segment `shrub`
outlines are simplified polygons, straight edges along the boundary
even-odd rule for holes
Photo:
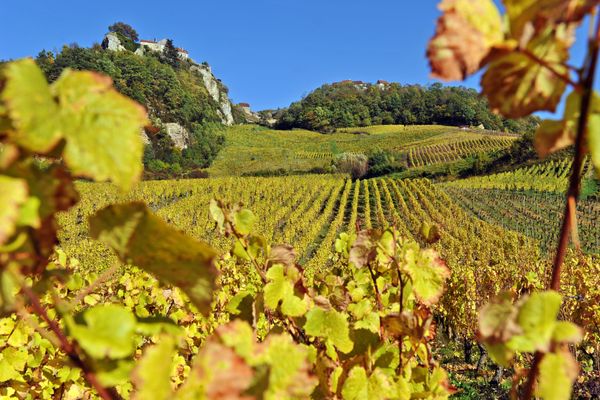
[[[367,156],[363,154],[351,153],[342,153],[334,158],[334,165],[337,172],[350,174],[353,179],[358,179],[365,176],[367,174],[369,167],[368,160]]]

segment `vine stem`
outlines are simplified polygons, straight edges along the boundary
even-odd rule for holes
[[[110,400],[121,399],[121,396],[112,388],[105,388],[99,381],[91,366],[80,357],[75,344],[68,339],[62,330],[54,319],[50,318],[45,308],[41,303],[38,297],[28,285],[22,285],[21,290],[30,300],[32,308],[48,325],[50,329],[57,337],[61,348],[75,365],[82,370],[85,378],[88,382],[96,391],[101,398],[105,400]]]
[[[585,137],[589,121],[589,114],[592,102],[594,81],[598,60],[600,41],[600,15],[596,19],[595,34],[589,39],[587,56],[583,74],[579,86],[583,90],[580,107],[580,111],[575,142],[575,153],[566,200],[558,246],[553,264],[552,275],[549,289],[559,291],[561,271],[568,247],[570,231],[577,229],[575,220],[577,201],[579,196],[581,173],[586,147]],[[536,352],[533,359],[524,391],[523,399],[530,400],[532,397],[540,365],[545,353]]]

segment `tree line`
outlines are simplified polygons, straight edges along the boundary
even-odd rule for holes
[[[533,116],[517,120],[507,119],[495,114],[489,110],[487,100],[479,95],[476,90],[463,87],[445,87],[438,83],[427,86],[417,85],[402,85],[397,83],[372,85],[359,82],[342,82],[331,84],[326,84],[315,90],[299,101],[291,104],[289,108],[280,110],[275,113],[277,121],[276,127],[282,129],[302,128],[327,133],[343,127],[396,124],[410,125],[425,124],[482,126],[487,129],[520,133],[531,131],[539,124],[539,118]]]

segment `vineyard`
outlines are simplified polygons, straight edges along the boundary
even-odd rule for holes
[[[449,196],[475,217],[535,239],[539,242],[543,253],[552,250],[556,245],[560,227],[560,217],[564,207],[563,195],[551,192],[520,191],[496,189],[463,189],[450,186],[445,189]],[[600,203],[596,197],[580,201],[577,217],[579,225],[578,234],[580,243],[583,251],[592,254],[600,254]]]
[[[226,145],[207,172],[213,177],[250,175],[270,172],[301,173],[327,170],[335,156],[341,153],[356,153],[365,154],[380,149],[388,150],[397,160],[406,160],[409,154],[413,154],[412,162],[407,160],[406,167],[422,167],[435,163],[452,162],[480,152],[487,152],[509,147],[515,135],[487,134],[483,131],[463,131],[455,127],[435,126],[411,126],[391,125],[341,129],[335,133],[325,135],[305,130],[279,131],[249,125],[230,127],[225,133]]]
[[[502,290],[520,290],[538,285],[545,279],[541,268],[545,261],[540,254],[538,241],[528,232],[522,235],[501,227],[498,219],[483,221],[485,214],[462,210],[464,199],[454,200],[456,188],[447,193],[427,180],[372,179],[352,181],[343,177],[310,175],[301,177],[269,178],[219,178],[207,180],[159,181],[143,182],[126,195],[110,184],[78,183],[77,188],[81,194],[81,202],[67,213],[60,215],[61,245],[55,264],[76,272],[61,291],[61,296],[77,296],[77,301],[86,306],[109,302],[122,303],[141,319],[158,314],[170,318],[181,326],[186,343],[174,361],[172,379],[175,386],[184,381],[189,371],[187,360],[199,347],[217,321],[223,321],[224,313],[216,311],[208,320],[200,316],[178,291],[158,285],[156,280],[135,268],[123,267],[110,250],[88,237],[87,218],[96,210],[112,202],[143,200],[163,219],[196,238],[206,240],[225,254],[231,245],[231,241],[219,234],[208,211],[211,199],[217,197],[227,201],[241,201],[257,215],[256,230],[272,243],[292,243],[308,278],[320,276],[337,267],[340,261],[333,248],[337,237],[343,232],[353,233],[360,228],[384,228],[393,224],[401,235],[429,246],[433,235],[440,237],[433,247],[440,252],[452,273],[446,292],[436,310],[436,319],[442,328],[461,340],[474,340],[477,328],[477,310]],[[0,320],[0,332],[10,351],[23,358],[23,364],[4,380],[17,390],[32,385],[28,390],[42,398],[50,398],[60,391],[70,400],[87,393],[80,373],[66,366],[58,370],[53,367],[62,356],[58,353],[48,353],[48,342],[27,325],[9,318]],[[241,266],[226,258],[223,262],[222,293],[217,295],[216,310],[226,310],[229,299],[250,283]],[[594,281],[578,281],[574,273],[573,281],[565,286],[566,290],[597,290]],[[591,330],[588,345],[598,348],[600,331]],[[573,303],[571,312],[578,315],[594,305]],[[44,371],[55,371],[42,382],[34,378]],[[120,385],[118,377],[109,374],[104,379]],[[118,387],[125,393],[131,388],[126,385]],[[589,204],[598,215],[597,204]],[[91,283],[94,290],[82,289]],[[591,263],[588,268],[597,268],[598,264]]]
[[[452,182],[447,185],[449,187],[471,189],[495,189],[528,191],[532,190],[535,191],[559,193],[564,193],[567,186],[569,173],[572,163],[571,159],[565,158],[544,162],[512,171],[483,176],[479,176]],[[591,177],[594,173],[591,161],[588,159],[583,165],[582,177]]]
[[[467,140],[426,146],[422,146],[410,149],[408,155],[409,167],[423,167],[428,165],[454,162],[476,154],[493,152],[510,146],[514,139],[509,137],[503,136],[496,137],[490,136],[486,136],[480,139]]]

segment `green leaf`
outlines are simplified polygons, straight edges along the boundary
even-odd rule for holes
[[[508,118],[518,118],[527,116],[534,112],[543,110],[554,111],[566,88],[566,83],[560,79],[551,71],[521,52],[511,52],[493,59],[483,77],[481,83],[484,93],[488,99],[493,110]],[[559,25],[556,30],[549,28],[537,34],[527,45],[526,51],[552,65],[557,73],[568,74],[568,70],[564,63],[568,60],[569,54],[568,49],[573,33],[571,29]]]
[[[536,391],[536,395],[540,397],[544,400],[571,400],[572,386],[578,374],[579,369],[577,363],[568,351],[563,352],[545,354],[540,364],[539,381]]]
[[[147,349],[141,359],[137,364],[133,374],[132,381],[137,389],[134,398],[143,399],[168,399],[172,398],[172,390],[170,377],[172,365],[172,361],[175,354],[175,343],[172,337],[168,336],[162,336],[157,344]]]
[[[293,317],[298,317],[306,314],[306,304],[301,298],[294,296],[294,287],[293,283],[289,278],[285,276],[284,272],[285,266],[278,264],[270,268],[267,272],[267,276],[269,282],[264,289],[264,297],[265,305],[272,310],[276,310],[281,300],[281,310],[283,314]]]
[[[243,235],[246,235],[251,233],[254,224],[256,220],[255,215],[249,209],[243,209],[235,213],[234,217],[234,221],[237,232]]]
[[[411,278],[413,292],[418,300],[425,305],[429,306],[436,303],[444,292],[445,282],[450,275],[450,271],[442,260],[438,256],[436,252],[432,250],[418,251],[411,250],[406,251],[403,268]]]
[[[340,351],[344,353],[348,353],[352,350],[354,345],[349,336],[349,329],[347,319],[345,315],[333,309],[328,311],[318,307],[315,307],[306,314],[306,322],[304,326],[305,332],[309,335],[324,338],[328,340]]]
[[[552,340],[556,342],[563,343],[571,343],[576,344],[580,342],[583,338],[583,333],[581,328],[574,324],[570,322],[566,321],[558,321],[555,325],[554,330],[552,336]]]
[[[397,397],[397,393],[395,385],[392,379],[384,373],[381,369],[377,368],[372,372],[371,376],[367,377],[366,371],[360,366],[353,367],[344,383],[342,390],[342,396],[344,400],[383,400]]]
[[[135,265],[153,274],[161,281],[181,288],[201,312],[207,314],[210,308],[217,272],[213,264],[218,253],[206,243],[196,240],[173,228],[149,211],[145,204],[137,202],[126,204],[112,205],[101,210],[90,218],[90,231],[93,238],[97,239],[113,248],[122,261]]]
[[[59,101],[62,130],[67,141],[64,153],[65,161],[74,174],[91,178],[98,181],[111,180],[122,189],[126,189],[139,179],[143,168],[142,163],[143,144],[139,132],[147,122],[147,115],[143,107],[119,93],[113,88],[111,79],[94,72],[66,70],[52,86],[52,91]]]
[[[24,59],[6,64],[3,71],[6,81],[6,85],[0,95],[6,106],[13,125],[16,130],[10,137],[21,146],[35,152],[46,153],[52,149],[62,137],[62,131],[60,121],[58,117],[59,109],[53,98],[50,88],[43,73],[32,59]]]
[[[81,316],[83,323],[78,323],[72,320],[67,320],[70,335],[74,337],[82,348],[92,357],[97,359],[110,358],[114,359],[128,357],[135,351],[135,335],[136,319],[132,312],[125,307],[113,304],[106,304],[93,307],[84,311]]]
[[[307,363],[308,351],[304,348],[297,344],[287,335],[273,335],[267,337],[266,341],[261,344],[262,349],[257,362],[269,364],[269,371],[268,388],[264,394],[266,399],[294,399],[309,398],[317,383],[317,379],[311,374],[311,366]]]
[[[10,363],[9,361],[4,359],[0,359],[0,382],[6,382],[12,380],[22,380],[21,376]]]
[[[369,400],[368,394],[368,379],[365,369],[356,365],[350,372],[344,383],[342,390],[342,396],[344,400]]]
[[[527,352],[540,351],[548,351],[552,337],[556,324],[556,319],[558,315],[562,301],[561,295],[554,291],[534,292],[520,307],[517,319],[519,325],[523,331],[523,335],[515,337],[509,342],[509,346],[515,350]]]
[[[27,362],[28,356],[29,356],[27,350],[23,348],[8,347],[3,350],[1,354],[3,359],[7,361],[16,371],[22,372],[25,370],[25,366]]]
[[[5,243],[14,233],[17,220],[18,220],[20,212],[20,207],[26,202],[28,189],[25,180],[0,175],[0,186],[2,189],[0,192],[0,245]]]
[[[223,211],[220,206],[217,200],[213,199],[211,199],[209,207],[209,210],[212,217],[217,223],[218,227],[223,230],[225,220],[225,216]]]
[[[597,175],[600,176],[600,113],[595,113],[590,115],[588,123],[589,124],[588,131],[588,146],[591,156],[591,160],[597,172]]]
[[[504,38],[501,16],[497,8],[491,0],[447,0],[440,3],[439,7],[443,14],[438,21],[435,35],[430,42],[427,51],[433,77],[448,80],[462,80],[479,69],[494,45],[501,43]]]

